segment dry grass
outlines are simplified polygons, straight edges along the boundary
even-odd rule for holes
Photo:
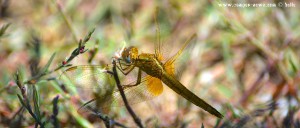
[[[183,99],[166,86],[163,94],[155,99],[132,105],[134,110],[146,127],[200,127],[202,124],[207,127],[300,127],[299,101],[300,61],[300,18],[300,2],[291,0],[284,3],[292,2],[297,7],[257,7],[241,8],[219,7],[220,1],[209,2],[170,0],[157,1],[113,0],[98,0],[42,1],[38,0],[26,1],[1,0],[0,5],[0,64],[0,126],[24,126],[45,125],[51,127],[55,126],[54,119],[62,127],[78,126],[83,127],[105,127],[104,123],[95,116],[76,113],[80,106],[79,102],[83,96],[71,90],[64,89],[64,82],[52,79],[59,77],[61,70],[54,72],[49,72],[60,66],[72,53],[77,47],[80,39],[84,40],[88,32],[95,27],[95,31],[90,40],[86,42],[85,47],[88,51],[75,57],[69,64],[73,65],[92,64],[102,65],[111,63],[111,59],[116,51],[120,49],[123,41],[136,46],[144,52],[153,52],[153,48],[156,38],[154,17],[155,7],[159,8],[160,12],[157,18],[161,29],[161,36],[166,54],[171,55],[178,50],[185,40],[194,33],[198,35],[178,62],[177,70],[181,82],[187,87],[221,112],[225,117],[220,120]],[[25,93],[32,107],[38,106],[33,113],[39,113],[41,119],[36,119],[25,109],[20,109],[22,105],[18,99],[17,94],[22,98],[22,93],[14,80],[14,74],[18,70],[22,85],[27,88]],[[116,121],[129,127],[137,127],[124,107],[118,107],[108,115]],[[41,77],[30,82],[23,82],[30,79],[46,68],[47,72]],[[54,51],[56,53],[48,70],[46,65]],[[52,111],[53,105],[59,108],[58,114]],[[51,102],[59,94],[58,104]],[[89,63],[90,56],[95,53],[93,60]],[[272,3],[279,3],[276,1],[264,1]],[[39,99],[32,100],[37,97],[31,95],[36,94]]]

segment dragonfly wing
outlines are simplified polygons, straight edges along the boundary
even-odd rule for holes
[[[62,76],[66,83],[70,83],[71,84],[67,84],[69,88],[75,88],[77,92],[77,94],[80,94],[80,98],[85,101],[86,100],[93,101],[97,101],[97,106],[100,105],[105,102],[106,103],[113,94],[116,88],[115,86],[113,77],[109,74],[108,75],[107,70],[106,70],[100,66],[96,66],[85,65],[81,66],[76,66],[69,68],[63,72],[61,76]]]
[[[166,62],[164,65],[165,71],[170,75],[174,77],[175,77],[175,67],[174,63]]]
[[[181,75],[177,74],[177,73],[181,73],[179,71],[175,71],[175,69],[178,69],[179,64],[176,62],[180,62],[176,60],[178,60],[178,57],[182,56],[180,55],[184,55],[189,54],[186,51],[183,53],[184,50],[195,36],[197,35],[195,34],[191,36],[183,45],[177,52],[176,54],[171,57],[164,63],[164,67],[167,73],[172,76],[176,78],[179,78],[177,77]],[[176,63],[176,68],[175,65],[175,61]]]
[[[163,91],[163,88],[162,81],[159,79],[148,75],[147,78],[148,76],[148,81],[147,79],[146,84],[148,92],[149,93],[152,95],[156,96],[160,95]]]
[[[194,34],[187,40],[186,41],[176,54],[168,59],[165,63],[165,65],[172,65],[176,60],[182,53],[183,51],[188,45],[191,41],[191,40],[197,36],[198,35]]]
[[[160,34],[160,27],[158,22],[157,19],[159,11],[158,6],[155,10],[155,15],[154,15],[156,30],[156,36],[155,51],[155,55],[158,60],[163,60],[163,58],[161,48],[162,44]]]
[[[142,79],[141,83],[135,86],[130,86],[126,87],[126,85],[123,85],[126,98],[128,101],[130,105],[135,104],[152,99],[160,95],[163,91],[163,87],[162,82],[160,79],[147,75]],[[118,90],[112,94],[114,98],[106,102],[112,103],[112,106],[123,106],[124,104],[124,103],[121,96],[119,91]],[[132,84],[134,84],[133,82]]]
[[[107,71],[99,66],[74,66],[64,71],[62,75],[67,77],[76,87],[84,90],[88,90],[88,94],[93,95],[88,98],[84,105],[80,106],[79,112],[86,112],[89,107],[96,108],[103,112],[107,112],[111,106],[112,107],[123,106],[124,104],[121,96],[119,91],[116,86],[113,77],[109,74],[105,72]],[[147,75],[142,78],[141,83],[135,86],[130,86],[126,87],[126,85],[122,85],[124,88],[124,92],[130,105],[135,104],[148,100],[152,99],[159,95],[163,92],[163,86],[161,80],[157,78]],[[130,85],[135,84],[136,80],[128,84]],[[81,93],[80,97],[81,96],[86,94]]]
[[[108,86],[109,82],[111,82],[112,77],[111,75],[107,73],[107,70],[100,66],[83,65],[81,66],[74,66],[67,69],[63,72],[61,76],[66,78],[73,84],[78,88],[89,89],[102,89],[111,88],[115,86]]]

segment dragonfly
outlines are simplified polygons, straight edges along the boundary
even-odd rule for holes
[[[163,93],[163,83],[170,88],[175,92],[190,102],[199,107],[203,109],[213,115],[219,118],[224,116],[213,107],[188,89],[176,78],[175,71],[175,62],[182,53],[183,51],[191,41],[192,39],[196,37],[196,33],[187,39],[181,48],[171,58],[165,59],[162,53],[159,28],[157,27],[156,31],[157,35],[157,40],[155,44],[155,48],[154,53],[139,53],[138,48],[133,46],[121,48],[123,49],[117,53],[114,59],[118,60],[117,63],[118,63],[117,67],[125,76],[131,73],[135,69],[137,69],[137,80],[126,85],[122,85],[126,96],[130,104],[138,103],[158,96]],[[120,103],[121,97],[119,92],[114,82],[110,79],[110,75],[107,71],[111,68],[111,65],[104,68],[98,65],[83,65],[79,66],[74,66],[67,69],[62,73],[67,76],[75,85],[83,88],[88,87],[92,87],[98,89],[96,96],[91,100],[85,103],[84,105],[87,105],[94,102],[97,106],[103,107],[108,106],[116,102]],[[167,60],[164,63],[163,60]]]

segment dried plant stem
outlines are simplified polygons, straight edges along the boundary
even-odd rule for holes
[[[126,108],[134,120],[135,123],[141,128],[143,128],[143,126],[140,119],[139,119],[130,106],[128,102],[124,93],[124,91],[120,83],[120,81],[117,73],[116,64],[116,60],[113,60],[113,75],[117,85],[118,89],[120,92],[121,96]]]

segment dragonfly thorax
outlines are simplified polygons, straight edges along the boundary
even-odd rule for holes
[[[135,61],[135,66],[140,68],[141,70],[145,72],[149,75],[157,78],[161,78],[161,76],[164,70],[165,70],[163,66],[162,62],[161,62],[156,58],[154,54],[144,53],[140,53],[142,54],[139,54],[137,59]]]
[[[143,71],[147,73],[149,75],[155,77],[160,78],[164,69],[162,62],[158,60],[158,59],[155,55],[155,54],[144,53],[138,54],[138,50],[136,47],[132,46],[126,48],[125,47],[121,53],[121,59],[128,64],[134,65],[134,66],[139,68]]]

